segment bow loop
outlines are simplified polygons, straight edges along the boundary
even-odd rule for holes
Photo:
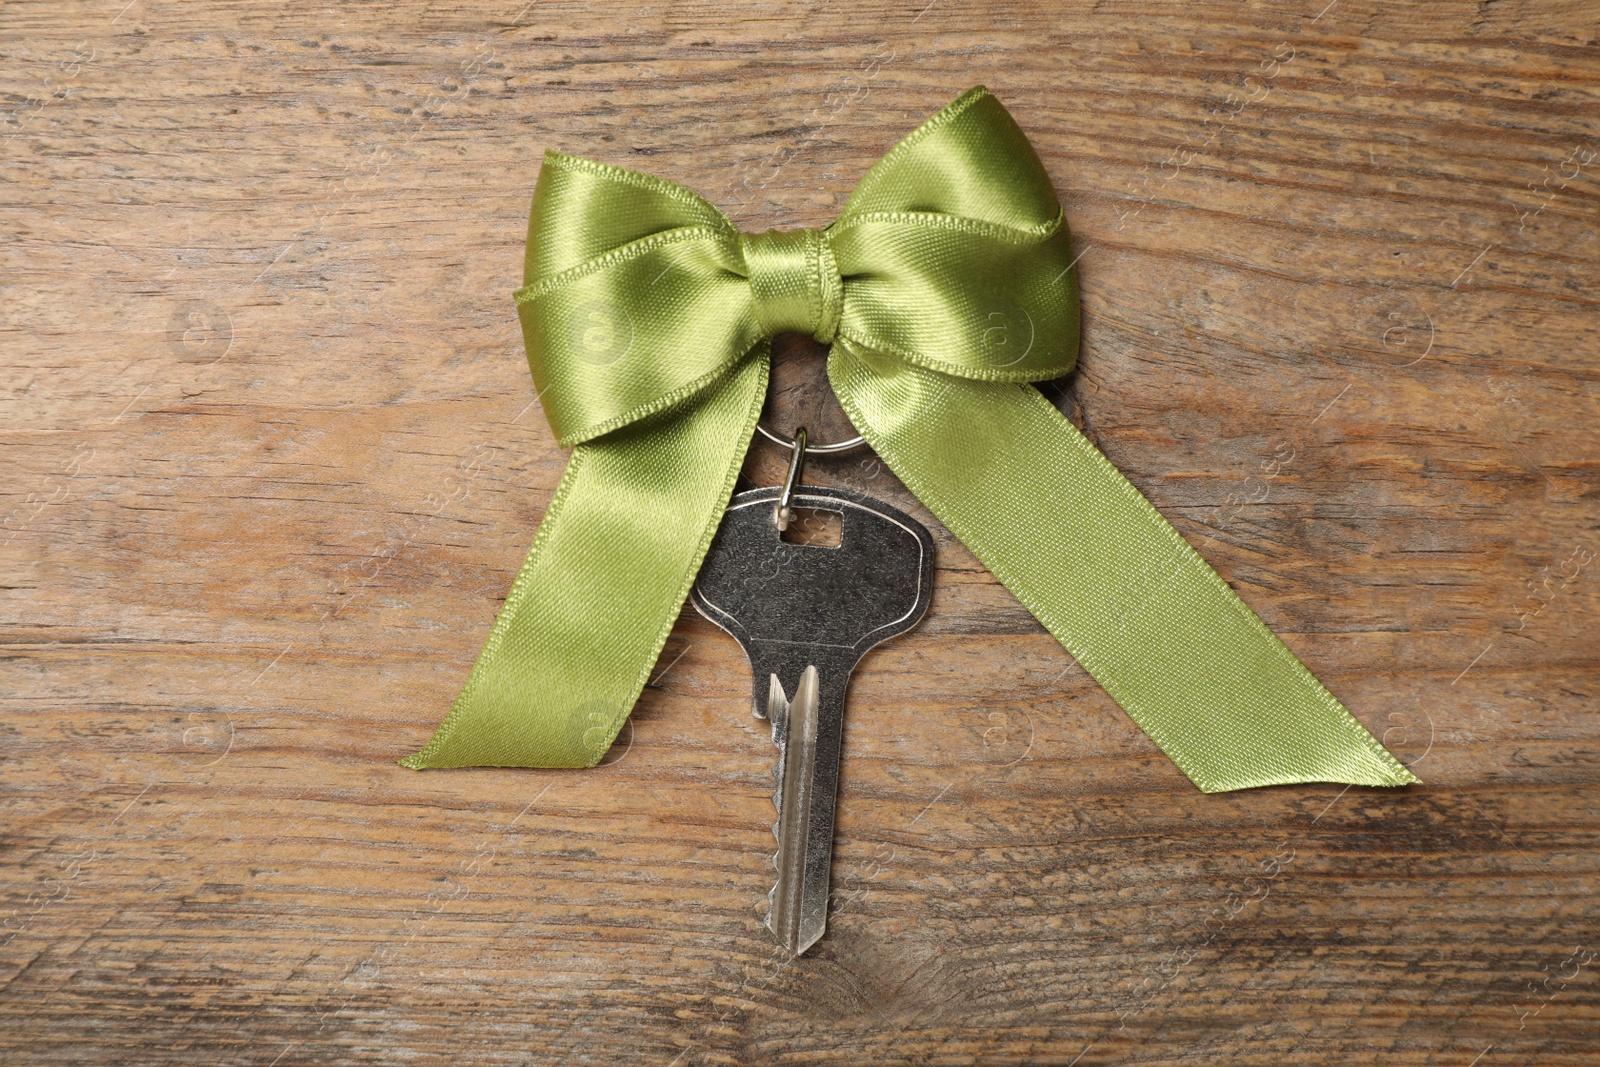
[[[718,208],[687,188],[656,176],[554,151],[546,151],[533,199],[525,257],[524,285],[545,280],[629,244],[674,229],[699,226],[733,237],[734,226]]]
[[[868,170],[847,201],[839,220],[861,215],[908,212],[937,213],[1022,230],[1052,225],[1061,210],[1048,175],[1028,139],[1004,106],[981,85],[968,90],[900,141]]]
[[[1058,213],[1046,226],[1020,230],[943,214],[890,213],[847,217],[834,225],[831,241],[844,278],[844,306],[837,334],[854,346],[889,354],[928,369],[966,379],[1018,382],[1050,380],[1072,370],[1078,349],[1078,306],[1069,239]]]
[[[762,338],[735,231],[699,225],[658,232],[520,290],[516,297],[531,371],[544,412],[563,448],[596,438],[687,400],[730,371]]]

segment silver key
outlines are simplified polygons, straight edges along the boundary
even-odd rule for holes
[[[767,925],[791,952],[801,954],[822,936],[826,922],[845,692],[853,668],[868,649],[915,626],[929,606],[934,546],[926,528],[883,502],[844,490],[803,485],[793,490],[793,506],[838,512],[842,521],[840,545],[831,547],[784,542],[773,519],[780,488],[758,489],[735,496],[692,590],[696,610],[739,640],[752,666],[755,716],[770,720],[777,751],[774,792],[777,881],[771,893]]]

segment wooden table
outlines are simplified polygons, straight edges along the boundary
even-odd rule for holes
[[[1600,734],[1596,276],[1600,250],[1600,29],[1594,3],[1006,3],[601,5],[514,0],[361,6],[101,0],[4,5],[4,405],[0,412],[0,812],[0,1059],[7,1064],[1505,1064],[1592,1064],[1600,1050]],[[859,486],[912,510],[936,530],[938,591],[922,629],[871,654],[857,674],[847,735],[831,925],[814,954],[785,960],[762,925],[770,869],[769,742],[749,712],[747,666],[729,638],[686,614],[618,746],[597,770],[410,772],[393,764],[429,737],[477,652],[565,464],[533,397],[512,305],[541,152],[554,146],[687,182],[751,230],[826,224],[865,167],[928,114],[979,81],[995,89],[1040,150],[1075,231],[1086,321],[1080,371],[1045,389],[1352,710],[1427,782],[1398,792],[1310,785],[1204,797],[901,485],[862,458],[811,466],[814,482]],[[778,407],[816,399],[822,370],[805,346],[788,346]],[[746,477],[770,485],[783,457],[760,447]]]

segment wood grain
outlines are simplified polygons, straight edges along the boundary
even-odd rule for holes
[[[0,9],[4,149],[0,425],[0,1059],[9,1064],[1481,1064],[1589,1064],[1600,1051],[1600,730],[1596,278],[1600,249],[1600,26],[1592,3],[1276,2],[589,4],[518,1],[327,5],[102,0]],[[869,456],[812,465],[812,479],[873,491],[928,520],[939,542],[937,596],[922,629],[872,654],[855,677],[842,786],[832,923],[814,955],[784,961],[761,924],[770,870],[769,744],[747,713],[747,671],[732,641],[687,615],[608,763],[592,771],[405,772],[392,762],[424,741],[457,692],[565,464],[534,402],[511,306],[541,152],[554,146],[687,182],[751,229],[825,224],[865,168],[923,117],[979,81],[994,88],[1035,142],[1062,197],[1080,256],[1086,334],[1079,372],[1045,389],[1354,711],[1427,781],[1395,793],[1311,786],[1202,797],[983,569]],[[820,367],[800,346],[789,357],[779,417],[819,404]],[[758,448],[746,476],[770,482],[781,457]]]

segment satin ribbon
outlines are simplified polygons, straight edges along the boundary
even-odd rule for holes
[[[799,330],[831,345],[827,376],[852,423],[903,482],[1019,599],[1183,771],[1205,792],[1314,780],[1390,787],[1417,781],[1312,675],[1124,477],[1030,384],[1069,373],[1078,349],[1078,299],[1068,232],[1048,176],[1022,131],[989,91],[977,86],[929,119],[872,167],[827,229],[742,234],[709,202],[673,182],[585,159],[548,152],[533,197],[524,286],[516,296],[533,377],[549,423],[572,457],[479,658],[445,721],[406,767],[592,766],[605,754],[648,678],[722,516],[762,406],[773,334]]]

